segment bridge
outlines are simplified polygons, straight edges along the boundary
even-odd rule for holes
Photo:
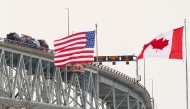
[[[0,44],[0,108],[6,108],[19,109],[23,108],[30,109],[152,109],[151,100],[150,96],[146,88],[137,81],[130,77],[125,74],[111,68],[103,65],[98,65],[95,63],[83,64],[85,73],[74,73],[68,72],[65,67],[59,69],[54,67],[54,63],[53,56],[52,52],[48,52],[42,51],[32,48],[22,46],[16,43],[8,43],[5,39],[1,39]]]

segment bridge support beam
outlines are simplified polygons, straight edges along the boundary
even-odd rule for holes
[[[130,106],[130,97],[129,99],[130,95],[128,93],[127,102],[127,108],[130,109],[131,109]]]
[[[112,88],[113,96],[113,109],[116,109],[116,105],[115,94],[115,87]]]

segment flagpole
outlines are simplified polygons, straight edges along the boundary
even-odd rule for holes
[[[97,71],[97,84],[96,82],[97,86],[96,89],[97,87],[97,91],[96,95],[97,93],[96,97],[96,101],[97,105],[96,103],[97,107],[96,105],[97,108],[95,109],[99,109],[99,78],[98,65],[98,44],[97,31],[97,24],[95,24],[96,30],[96,57]]]
[[[68,8],[64,8],[67,9],[68,19],[68,37],[69,35],[69,9]]]
[[[67,93],[67,87],[68,89],[67,82],[67,64],[66,66],[66,70],[64,76],[65,76],[64,80],[65,78],[65,85],[66,83],[65,87],[66,85],[65,89],[66,95]],[[69,35],[69,8],[64,8],[67,9],[68,19],[68,37]],[[66,101],[66,105],[68,106],[68,101]],[[67,97],[67,99],[68,99],[68,98]]]
[[[144,89],[145,87],[145,57],[144,59]]]
[[[187,109],[188,109],[188,74],[187,61],[187,48],[186,35],[186,19],[184,19],[184,29],[185,43],[185,48],[186,62],[186,103]]]

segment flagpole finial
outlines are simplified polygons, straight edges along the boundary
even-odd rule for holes
[[[186,19],[184,19],[184,23],[186,23]]]
[[[97,23],[95,25],[97,28]]]

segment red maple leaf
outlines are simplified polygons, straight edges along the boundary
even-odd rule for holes
[[[163,38],[156,40],[155,38],[155,40],[151,42],[151,44],[153,48],[153,49],[157,49],[156,51],[156,53],[158,49],[162,50],[164,49],[162,48],[166,48],[164,47],[168,46],[168,44],[169,40],[166,40],[165,38],[165,40]]]

